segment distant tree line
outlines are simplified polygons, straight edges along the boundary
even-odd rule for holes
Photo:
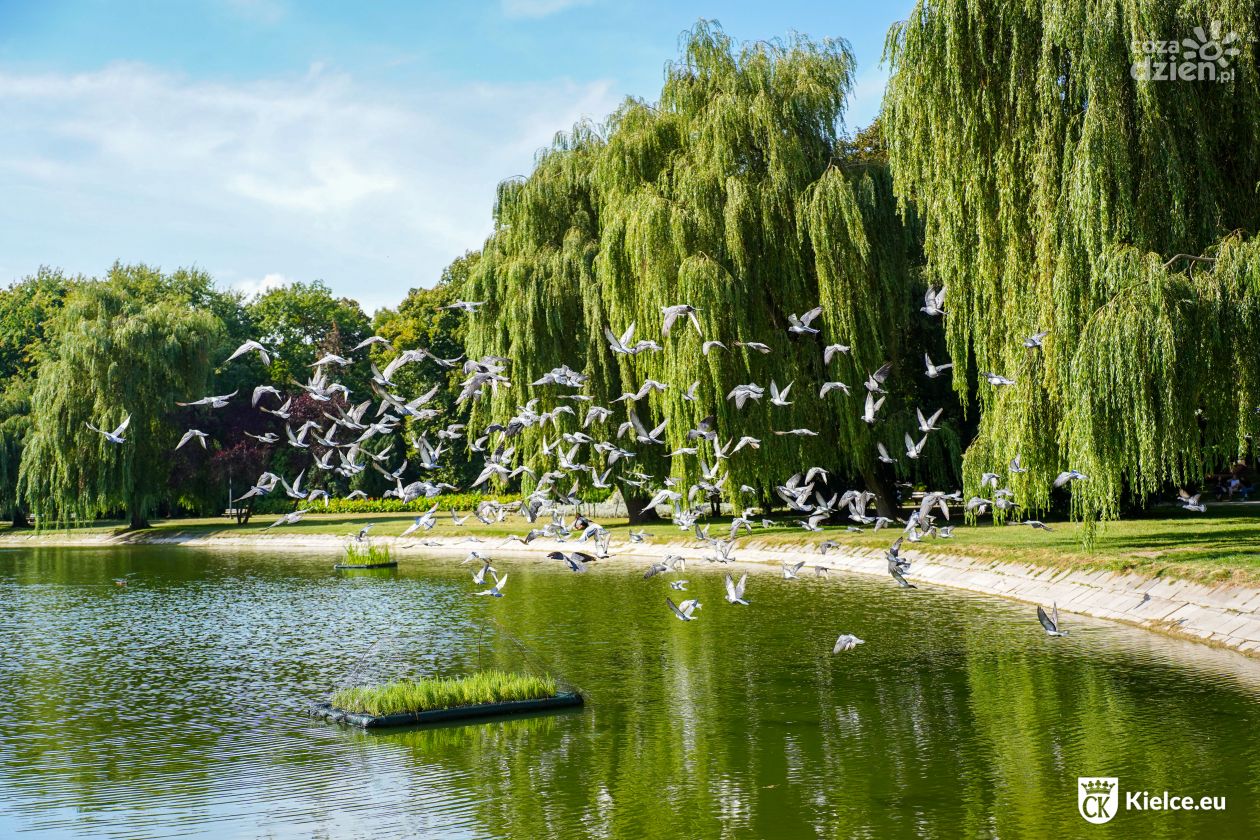
[[[454,262],[432,288],[414,288],[396,309],[382,309],[370,319],[353,299],[335,297],[323,282],[293,283],[250,298],[217,288],[206,272],[182,269],[169,273],[144,265],[114,265],[102,278],[71,276],[47,267],[0,292],[0,511],[16,525],[24,525],[31,514],[46,520],[124,516],[137,528],[153,516],[218,513],[230,506],[229,486],[239,495],[266,469],[292,477],[310,467],[311,453],[263,444],[244,433],[274,431],[284,440],[283,424],[250,405],[254,386],[269,383],[294,396],[291,425],[314,419],[324,424],[323,409],[292,384],[310,378],[312,362],[326,353],[342,354],[373,332],[406,347],[425,346],[448,358],[462,353],[464,323],[454,314],[437,308],[452,301],[473,254]],[[418,393],[443,380],[436,403],[446,411],[441,426],[460,416],[446,387],[448,374],[410,365],[395,377],[403,391]],[[340,495],[359,489],[377,497],[391,485],[375,470],[366,470],[350,478],[331,473],[310,474],[310,484]],[[367,365],[354,365],[337,372],[354,402],[371,398]],[[113,446],[86,428],[86,423],[118,422],[127,413],[132,417],[126,446]],[[392,435],[373,440],[369,446],[405,454],[411,437],[426,430],[413,418]],[[223,366],[233,349],[253,337],[276,351],[266,368],[253,354]],[[238,391],[225,408],[179,408],[174,403]],[[468,457],[456,452],[441,475],[452,482],[467,480]],[[195,444],[173,449],[187,427],[208,432],[206,451]],[[381,365],[390,353],[376,350]]]
[[[268,421],[249,406],[249,391],[262,381],[289,390],[324,352],[343,353],[374,331],[403,348],[426,347],[442,358],[502,356],[512,382],[470,406],[456,406],[453,387],[439,389],[440,418],[371,443],[404,454],[412,435],[466,419],[475,430],[506,419],[536,396],[539,413],[560,408],[559,394],[530,385],[563,364],[590,376],[585,392],[626,421],[631,404],[649,426],[668,418],[667,447],[643,447],[612,470],[631,507],[649,492],[637,473],[696,481],[720,459],[712,440],[694,444],[700,456],[667,456],[703,421],[723,444],[747,434],[762,440],[759,457],[726,460],[725,500],[771,504],[773,486],[796,470],[826,466],[834,487],[866,485],[888,510],[900,484],[982,492],[994,472],[1028,513],[1063,507],[1096,522],[1247,458],[1260,427],[1260,155],[1260,82],[1253,5],[1225,0],[1136,0],[1099,15],[1095,4],[1074,0],[1061,4],[921,3],[888,34],[890,81],[880,118],[853,134],[842,121],[855,67],[847,42],[804,38],[737,44],[710,21],[686,34],[656,102],[629,99],[603,122],[580,122],[539,154],[531,174],[499,185],[492,233],[479,250],[455,261],[436,284],[371,317],[318,282],[292,284],[249,300],[218,288],[200,271],[116,265],[102,278],[69,277],[48,268],[0,293],[0,506],[15,520],[126,513],[137,526],[154,514],[210,511],[225,505],[227,481],[249,482],[262,468],[295,474],[310,456],[243,437]],[[1241,34],[1229,79],[1159,84],[1131,74],[1135,42],[1184,35],[1213,20]],[[543,444],[581,426],[577,411],[547,429],[526,427],[515,441],[515,462],[548,470]],[[796,383],[790,407],[733,406],[732,387]],[[455,380],[461,371],[417,364],[398,373],[399,391],[412,395]],[[862,422],[863,381],[884,364],[891,366],[878,425]],[[132,446],[111,447],[83,426],[117,417],[132,412]],[[902,438],[920,429],[916,409],[944,414],[919,458],[904,457]],[[662,339],[662,306],[693,304],[704,338],[685,327]],[[333,492],[383,492],[385,479],[370,469],[353,477],[320,476]],[[665,349],[632,355],[614,352],[605,330],[620,335],[632,325]],[[452,448],[444,478],[463,488],[478,469],[463,441]],[[224,368],[221,361],[247,337],[277,350],[269,369],[255,358]],[[174,401],[241,389],[227,409],[175,410]],[[788,334],[790,318],[820,305],[819,337]],[[210,432],[211,452],[172,446],[189,425]],[[342,372],[354,403],[371,395],[364,365]],[[613,402],[649,379],[670,383],[637,404]],[[946,288],[943,319],[920,312],[925,291]],[[1071,467],[1091,476],[1068,491],[1051,489],[1054,475]],[[437,308],[458,298],[486,302],[472,318]],[[294,421],[320,416],[320,408],[297,396]],[[953,367],[929,378],[925,356]],[[814,430],[816,437],[777,436],[790,426]],[[842,381],[853,394],[818,390],[827,381]],[[823,345],[847,348],[824,361]]]

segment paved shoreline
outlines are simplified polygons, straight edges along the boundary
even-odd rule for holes
[[[1233,650],[1260,659],[1260,588],[1228,584],[1209,585],[1183,580],[1104,571],[1091,572],[982,560],[956,555],[918,553],[910,546],[902,552],[913,561],[912,580],[921,587],[937,585],[1046,605],[1057,602],[1060,610],[1124,623]],[[200,548],[300,551],[341,551],[346,539],[337,535],[211,536],[173,531],[114,535],[55,536],[48,534],[3,537],[0,545],[39,547],[102,547],[136,545],[177,545]],[[773,564],[801,561],[832,570],[887,577],[886,563],[881,550],[841,549],[822,557],[809,545],[769,545],[753,539],[737,548],[736,557],[740,563]],[[428,538],[437,545],[424,545],[414,538],[376,537],[372,542],[388,546],[398,556],[465,554],[471,550],[522,557],[537,557],[558,549],[573,550],[580,545],[540,539],[528,545],[490,538],[478,543],[462,538]],[[710,552],[692,542],[657,542],[614,546],[622,557],[657,558],[673,553],[697,562]]]

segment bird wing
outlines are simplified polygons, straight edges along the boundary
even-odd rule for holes
[[[681,620],[687,620],[687,617],[672,600],[672,599],[666,596],[665,601],[672,612]]]
[[[1057,632],[1057,627],[1056,622],[1049,617],[1041,606],[1037,605],[1037,616],[1040,623],[1047,632]]]
[[[662,337],[668,337],[673,324],[681,314],[681,312],[667,308],[664,312],[664,319],[662,329]]]
[[[128,427],[131,421],[131,417],[129,414],[112,433],[115,437],[121,435]]]
[[[799,317],[803,325],[808,326],[811,322],[822,314],[822,307],[818,306],[806,312]]]

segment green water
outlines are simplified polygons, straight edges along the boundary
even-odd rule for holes
[[[883,580],[840,576],[783,581],[771,569],[750,574],[747,609],[722,602],[720,568],[688,568],[689,593],[704,603],[696,622],[679,623],[664,606],[665,576],[646,581],[631,562],[574,576],[553,561],[501,561],[510,578],[504,599],[472,598],[471,568],[448,559],[404,560],[398,572],[337,573],[332,558],[147,549],[0,551],[0,838],[25,832],[47,836],[676,838],[1023,837],[1256,837],[1260,831],[1260,667],[1253,659],[1071,615],[1069,639],[1047,639],[1028,606],[928,588],[906,592]],[[377,735],[312,721],[301,710],[345,677],[371,643],[390,633],[363,667],[369,677],[448,672],[484,665],[523,666],[515,643],[484,623],[491,616],[590,698],[582,712]],[[1123,789],[1226,797],[1225,812],[1121,812],[1107,825],[1089,825],[1077,814],[1077,776],[1118,776]],[[830,654],[837,633],[854,632],[868,642],[849,654]],[[110,580],[134,571],[125,589]]]

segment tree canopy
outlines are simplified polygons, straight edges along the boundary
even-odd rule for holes
[[[1145,81],[1130,67],[1142,58],[1141,42],[1179,38],[1215,19],[1223,32],[1253,30],[1254,3],[1216,0],[1172,4],[1154,0],[1125,3],[968,3],[918,2],[908,19],[891,30],[886,51],[892,67],[883,119],[897,195],[924,220],[927,277],[948,287],[946,329],[955,389],[967,395],[979,370],[1014,378],[1010,387],[979,386],[980,431],[963,464],[969,490],[979,489],[981,473],[1002,467],[1018,453],[1029,472],[1013,478],[1017,498],[1026,509],[1045,509],[1051,502],[1050,480],[1060,469],[1076,468],[1092,477],[1072,487],[1074,511],[1087,518],[1115,516],[1124,500],[1140,503],[1166,483],[1194,482],[1246,450],[1245,434],[1256,430],[1256,247],[1234,231],[1256,231],[1260,206],[1260,159],[1252,153],[1260,127],[1260,90],[1253,44],[1244,37],[1231,44],[1244,71],[1210,81]],[[1043,351],[1024,347],[1026,336],[1048,330]],[[1216,256],[1215,269],[1179,258],[1179,254]]]
[[[853,80],[853,57],[843,40],[735,43],[714,24],[702,22],[683,41],[680,60],[669,65],[658,104],[629,100],[602,125],[580,124],[542,153],[529,177],[501,185],[496,208],[496,227],[468,281],[468,296],[488,303],[469,329],[469,352],[509,358],[513,381],[473,415],[480,422],[503,417],[528,399],[528,385],[549,369],[566,364],[592,377],[586,391],[601,405],[653,378],[671,386],[637,403],[645,425],[669,419],[667,452],[687,443],[687,431],[713,413],[720,440],[749,435],[762,439],[761,457],[732,460],[726,494],[732,500],[745,483],[763,496],[795,469],[818,463],[875,483],[875,435],[861,420],[861,381],[887,361],[894,365],[889,445],[897,449],[921,372],[919,356],[934,327],[915,318],[923,290],[917,277],[917,222],[897,216],[887,171],[877,163],[849,156],[841,143],[843,108]],[[798,382],[794,404],[785,409],[759,404],[736,410],[726,393],[740,382],[768,384],[772,378]],[[697,478],[697,460],[644,451],[627,468]],[[604,335],[606,326],[619,335],[633,324],[638,338],[661,339],[666,351],[614,356]],[[663,306],[695,304],[704,337],[680,325],[667,340],[658,335]],[[820,341],[789,341],[788,318],[822,303]],[[935,439],[922,464],[936,479],[947,475],[957,436]],[[820,382],[835,379],[859,386],[854,396],[816,394]],[[852,346],[825,370],[821,342]],[[535,454],[542,432],[528,428],[518,448],[527,455]],[[802,426],[821,431],[808,440],[772,434]],[[738,341],[768,343],[772,356],[734,344]],[[730,350],[701,351],[705,339],[721,340]],[[683,396],[690,382],[699,381],[698,401]],[[552,396],[538,410],[559,405]]]
[[[26,440],[20,471],[21,489],[37,516],[73,513],[85,518],[125,508],[134,526],[142,526],[166,490],[172,450],[180,432],[169,416],[174,403],[206,388],[212,368],[211,355],[224,328],[205,303],[214,292],[209,277],[199,272],[180,271],[168,276],[146,266],[114,266],[106,281],[77,284],[54,321],[55,336],[40,364],[31,400],[31,426]],[[111,430],[129,415],[128,445],[115,445],[85,430],[87,422]]]

